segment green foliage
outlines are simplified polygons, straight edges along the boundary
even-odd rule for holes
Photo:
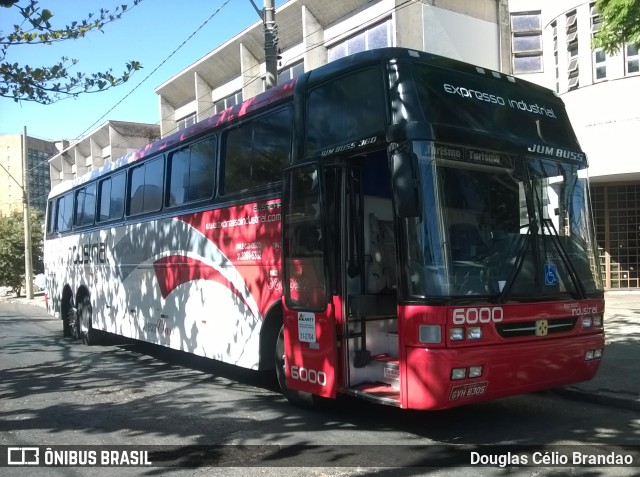
[[[14,212],[10,216],[0,217],[0,253],[0,285],[9,287],[19,296],[20,290],[24,283],[25,272],[24,235],[24,221],[22,212]],[[30,215],[32,255],[33,268],[35,272],[41,272],[43,268],[43,245],[42,218],[36,212]]]
[[[73,73],[69,70],[77,64],[77,60],[63,57],[55,64],[48,66],[33,66],[5,61],[9,48],[18,45],[49,45],[62,41],[78,39],[93,31],[102,31],[105,25],[119,19],[128,10],[128,6],[124,4],[116,8],[114,12],[102,9],[96,14],[88,14],[87,18],[62,27],[54,27],[51,21],[54,15],[50,10],[39,8],[37,0],[26,0],[26,6],[21,6],[22,0],[0,0],[0,6],[17,9],[24,21],[19,25],[13,25],[13,30],[5,36],[5,32],[0,31],[0,97],[12,98],[16,101],[25,100],[47,105],[68,97],[75,97],[83,93],[91,93],[103,91],[126,82],[134,72],[142,68],[138,61],[128,61],[121,76],[115,76],[112,69],[101,72],[87,74],[80,72]],[[143,0],[133,0],[134,7]]]
[[[596,0],[596,7],[603,21],[602,28],[595,34],[593,45],[594,48],[602,48],[607,54],[614,54],[626,43],[636,46],[640,46],[640,0]]]

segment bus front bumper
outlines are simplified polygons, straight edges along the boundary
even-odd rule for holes
[[[415,409],[443,409],[496,398],[525,393],[586,381],[594,377],[602,359],[590,359],[590,352],[604,349],[604,333],[585,336],[574,336],[561,339],[484,346],[480,348],[470,347],[451,349],[429,349],[413,347],[407,348],[406,368],[402,372],[404,379],[402,403],[404,407]],[[477,374],[480,366],[480,375],[469,377],[472,372]],[[454,374],[465,378],[451,379]]]

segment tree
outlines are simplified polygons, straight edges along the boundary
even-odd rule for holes
[[[624,44],[630,44],[640,48],[640,0],[596,0],[596,7],[602,19],[602,26],[594,37],[593,48],[602,48],[606,53],[611,54],[617,53]]]
[[[64,56],[56,63],[50,66],[38,66],[22,65],[16,62],[5,61],[10,48],[19,45],[48,45],[68,40],[78,39],[93,31],[103,31],[104,26],[119,19],[128,9],[127,5],[121,5],[112,12],[101,8],[98,14],[89,13],[87,18],[62,27],[54,27],[51,21],[54,16],[50,10],[38,7],[38,0],[26,0],[26,6],[19,5],[24,0],[0,0],[0,6],[17,9],[23,20],[20,25],[13,25],[13,31],[4,36],[4,32],[0,31],[0,97],[12,98],[16,101],[31,101],[43,104],[50,104],[69,97],[76,97],[80,94],[103,91],[126,82],[132,73],[143,67],[136,61],[127,61],[125,69],[121,76],[114,76],[111,69],[101,72],[87,74],[82,72],[73,73],[71,69],[79,62]],[[137,5],[143,0],[133,0],[133,6]]]
[[[25,273],[25,263],[24,224],[22,212],[14,212],[9,216],[0,217],[0,251],[0,285],[10,287],[16,296],[20,296],[20,291],[24,283]],[[31,238],[33,265],[35,271],[43,271],[43,243],[42,220],[41,216],[32,211],[31,216]]]

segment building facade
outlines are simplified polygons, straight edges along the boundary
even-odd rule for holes
[[[640,288],[640,176],[634,144],[634,132],[640,130],[640,81],[638,48],[628,44],[614,56],[591,48],[591,41],[601,22],[593,2],[581,0],[559,0],[552,2],[533,0],[344,0],[290,0],[276,10],[280,54],[277,80],[284,81],[341,57],[364,50],[388,46],[408,47],[458,59],[520,77],[555,90],[565,101],[579,139],[590,160],[590,179],[592,186],[592,201],[603,276],[607,288]],[[158,87],[160,136],[166,136],[258,94],[265,89],[264,34],[262,22],[258,21]],[[107,159],[89,160],[95,146],[86,138],[83,146],[67,151],[51,163],[54,183],[99,164]]]
[[[108,121],[79,140],[72,142],[64,141],[58,152],[49,159],[49,164],[52,187],[66,180],[71,180],[106,164],[136,149],[152,142],[160,137],[160,126],[152,124],[138,123],[119,121]]]
[[[23,165],[24,135],[0,135],[0,215],[6,216],[14,212],[23,210],[23,196],[24,177]],[[47,198],[51,185],[49,173],[48,159],[57,152],[55,143],[27,136],[27,155],[28,201],[30,209],[40,211],[43,216],[46,208]]]
[[[509,63],[509,56],[501,57],[500,44],[508,39],[508,19],[507,0],[422,0],[290,0],[276,10],[280,55],[277,80],[284,81],[341,57],[365,50],[390,46],[413,48],[473,63],[496,70]],[[263,91],[266,71],[264,60],[264,33],[261,21],[255,23],[192,65],[160,85],[156,90],[159,98],[161,134],[165,136],[232,106]]]
[[[606,288],[640,288],[640,154],[637,148],[636,135],[640,129],[640,59],[638,46],[625,45],[616,54],[610,55],[599,49],[594,50],[591,45],[593,35],[600,29],[601,20],[593,2],[581,0],[557,0],[553,2],[542,2],[534,0],[510,0],[509,5],[512,34],[511,43],[514,74],[554,89],[565,102],[582,148],[587,152],[597,241],[600,249],[601,265]]]

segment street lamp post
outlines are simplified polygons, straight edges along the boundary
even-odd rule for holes
[[[29,203],[28,169],[27,130],[26,125],[24,129],[22,145],[23,187],[22,185],[23,195],[24,236],[25,256],[25,285],[26,297],[32,300],[34,295],[33,286],[33,272],[31,246],[31,235]]]

